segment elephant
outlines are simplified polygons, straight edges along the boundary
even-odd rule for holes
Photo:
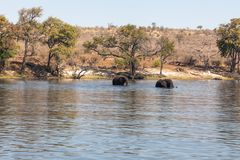
[[[173,81],[170,79],[161,79],[157,81],[155,87],[160,88],[166,88],[170,89],[174,88]]]
[[[115,76],[112,81],[113,86],[114,85],[118,85],[122,86],[126,85],[127,87],[128,83],[128,78],[124,76]]]

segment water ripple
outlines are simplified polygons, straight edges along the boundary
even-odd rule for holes
[[[172,90],[154,88],[154,81],[140,81],[136,83],[132,83],[127,87],[117,87],[111,86],[111,81],[32,81],[0,80],[0,158],[6,160],[42,160],[49,159],[53,160],[100,159],[127,159],[131,160],[150,159],[238,159],[240,155],[240,83],[236,81],[174,81],[175,85],[179,87]]]

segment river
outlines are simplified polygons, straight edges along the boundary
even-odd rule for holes
[[[0,80],[0,159],[7,160],[74,160],[84,159],[89,160],[95,159],[106,160],[122,159],[135,160],[147,159],[151,160],[168,159],[219,159],[228,160],[239,159],[240,155],[240,82],[236,81],[174,81],[176,88],[171,90],[155,88],[155,81],[139,81],[126,87],[111,86],[111,81],[106,80],[52,81],[31,81],[9,80]]]

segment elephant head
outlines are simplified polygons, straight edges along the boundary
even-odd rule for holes
[[[174,88],[173,81],[170,79],[161,79],[157,81],[155,87],[160,88],[166,88],[170,89]]]
[[[112,83],[114,85],[118,85],[122,86],[126,85],[127,87],[128,83],[128,78],[124,76],[117,76],[113,78]]]

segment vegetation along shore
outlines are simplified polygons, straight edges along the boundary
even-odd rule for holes
[[[117,75],[122,75],[126,76],[130,79],[159,79],[159,77],[165,77],[173,79],[213,79],[217,80],[226,79],[240,79],[240,66],[239,68],[240,56],[240,19],[232,19],[229,23],[221,25],[214,30],[204,29],[201,25],[194,29],[173,29],[161,27],[154,23],[146,27],[141,27],[129,24],[122,26],[116,26],[109,24],[107,28],[99,27],[89,28],[70,25],[55,17],[50,17],[42,22],[40,21],[43,11],[39,6],[35,8],[25,9],[19,10],[19,18],[16,24],[11,23],[5,16],[0,15],[0,78],[24,78],[43,79],[58,78],[87,79],[109,79]]]

